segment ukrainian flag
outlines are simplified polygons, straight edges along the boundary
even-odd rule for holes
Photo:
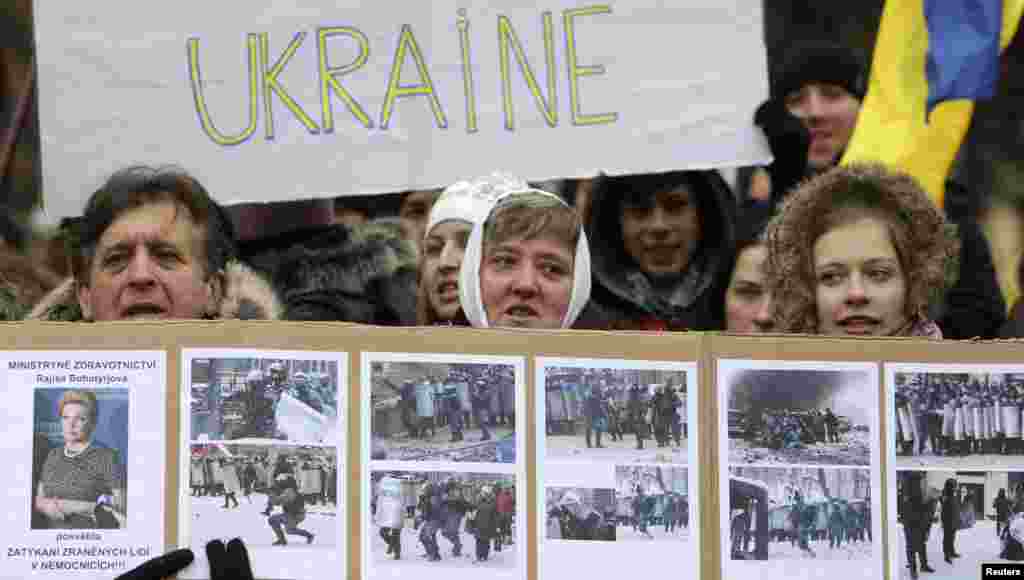
[[[860,111],[857,126],[841,162],[878,161],[903,170],[917,178],[941,207],[943,199],[944,184],[970,122],[975,100],[994,96],[999,70],[999,54],[1012,40],[1024,9],[1024,0],[888,0],[885,4],[874,52],[868,90]]]

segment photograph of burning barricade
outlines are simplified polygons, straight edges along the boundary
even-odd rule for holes
[[[300,359],[262,357],[228,357],[200,358],[189,359],[189,405],[192,441],[225,441],[243,440],[247,442],[287,441],[301,443],[324,443],[336,441],[339,431],[338,396],[339,364],[337,360]]]
[[[908,579],[922,577],[940,580],[976,577],[983,563],[1016,562],[1024,559],[1024,473],[1013,471],[898,471],[889,487],[895,491],[895,501],[890,501],[890,543],[893,578]]]
[[[880,541],[873,532],[870,469],[854,468],[833,468],[741,467],[729,469],[728,488],[728,524],[722,529],[729,534],[722,542],[731,560],[782,560],[789,559],[856,560],[879,559],[875,547]],[[856,577],[865,577],[865,569],[859,568]]]
[[[218,538],[241,537],[248,546],[287,546],[292,545],[337,548],[339,544],[338,521],[337,516],[339,507],[337,449],[333,447],[213,443],[191,445],[188,472],[189,491],[182,499],[187,501],[185,511],[191,515],[189,526],[192,546],[202,548],[207,541]]]
[[[499,570],[521,569],[522,565],[516,513],[516,480],[513,475],[443,471],[376,470],[370,472],[369,533],[365,535],[370,566],[424,572],[457,568]]]
[[[364,355],[364,365],[369,364],[368,381],[364,378],[364,390],[370,409],[370,460],[457,462],[514,463],[516,455],[516,398],[522,387],[522,372],[512,363],[469,362],[466,358],[419,355],[418,360],[398,359]]]
[[[1024,432],[1021,427],[1024,410],[1024,372],[991,372],[991,365],[985,365],[985,370],[977,366],[934,371],[921,367],[893,369],[889,374],[890,412],[896,466],[902,468],[924,467],[943,468],[962,468],[966,463],[976,467],[1016,467],[1024,453]]]
[[[664,368],[669,365],[646,365],[627,361],[616,365],[606,362],[601,365],[580,364],[579,360],[563,367],[562,361],[539,361],[542,371],[544,389],[542,417],[545,425],[544,446],[547,460],[594,460],[621,463],[687,463],[689,455],[690,418],[688,413],[689,371]]]
[[[821,368],[778,368],[722,364],[735,361],[720,361],[719,383],[725,390],[722,399],[722,440],[727,442],[727,456],[731,465],[758,464],[793,465],[870,465],[873,430],[877,415],[878,388],[876,373],[865,370],[842,370],[829,363]]]

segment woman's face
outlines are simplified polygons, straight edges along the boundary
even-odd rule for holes
[[[622,203],[622,237],[626,252],[637,264],[643,272],[653,275],[681,274],[686,269],[701,238],[701,228],[697,203],[690,191],[683,185],[671,190],[658,192],[652,196],[635,200],[627,200]]]
[[[905,309],[907,286],[901,264],[885,223],[877,218],[865,217],[836,227],[828,231],[815,242],[813,249],[819,334],[832,335],[866,335],[881,336],[892,335],[907,323]]]
[[[68,403],[64,405],[61,418],[62,422],[63,436],[66,443],[81,443],[86,442],[91,434],[91,426],[87,410],[84,405],[77,403]]]
[[[725,302],[726,318],[726,329],[731,332],[746,333],[766,332],[772,329],[771,295],[765,285],[764,265],[767,255],[767,249],[762,243],[746,247],[738,256],[726,294]]]
[[[460,307],[458,285],[459,271],[466,246],[472,227],[469,222],[461,220],[448,220],[435,225],[425,239],[423,247],[422,283],[426,291],[425,294],[430,305],[440,320],[449,320],[454,318]]]
[[[480,269],[481,297],[489,323],[496,327],[560,328],[568,310],[574,278],[574,253],[565,241],[544,237],[529,240],[513,239],[486,247]]]

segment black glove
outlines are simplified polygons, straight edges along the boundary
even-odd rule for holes
[[[211,580],[254,580],[247,552],[241,539],[236,538],[230,541],[226,548],[223,542],[216,540],[209,542],[206,547],[211,573]],[[114,580],[163,580],[181,571],[193,562],[195,553],[186,548],[172,551],[150,560],[119,576]]]
[[[175,574],[191,564],[194,559],[194,553],[189,549],[185,548],[172,551],[147,561],[135,568],[119,576],[114,580],[162,580]]]
[[[771,176],[772,188],[772,202],[773,206],[783,199],[787,193],[807,175],[808,153],[811,141],[810,134],[803,122],[791,113],[781,99],[769,99],[760,105],[755,113],[754,122],[766,135],[774,160],[768,169]]]
[[[226,547],[220,540],[215,540],[208,543],[206,549],[211,571],[211,580],[254,580],[253,573],[246,548],[241,538],[236,538],[229,541]]]

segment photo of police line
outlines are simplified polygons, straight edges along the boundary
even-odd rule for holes
[[[371,460],[482,462],[514,463],[516,452],[516,377],[513,365],[502,364],[376,361],[371,364],[370,390],[371,420]]]
[[[625,462],[662,462],[683,463],[687,462],[687,388],[685,372],[647,369],[598,369],[550,366],[544,369],[545,383],[545,405],[546,453],[548,458],[561,459],[573,458]]]
[[[370,513],[372,524],[368,538],[372,565],[420,567],[473,567],[507,569],[520,565],[517,549],[516,484],[514,475],[442,471],[436,472],[372,471],[371,476]]]
[[[334,441],[338,433],[338,374],[337,361],[264,358],[196,358],[191,361],[190,393],[191,441],[235,440],[286,441],[305,443],[322,443]]]
[[[731,464],[834,465],[869,465],[871,450],[871,409],[878,406],[872,394],[877,393],[877,385],[870,384],[867,373],[860,371],[745,369],[723,376],[721,381],[728,389],[728,432],[729,460]]]
[[[962,467],[966,461],[975,466],[1015,467],[1024,453],[1024,432],[1021,428],[1024,409],[1024,374],[988,373],[895,373],[895,445],[897,466],[922,466],[956,468]]]
[[[903,579],[924,577],[936,580],[978,577],[981,563],[1024,561],[1024,473],[1011,471],[897,471],[896,533],[889,536],[898,566],[898,577]]]
[[[337,450],[333,447],[302,447],[215,443],[211,444],[191,444],[189,466],[189,501],[192,521],[190,526],[193,546],[217,538],[240,537],[249,545],[287,546],[291,544],[335,547],[339,536],[336,516],[339,508]]]
[[[875,558],[869,469],[855,468],[821,468],[742,467],[729,469],[729,555],[734,560],[816,559],[825,560],[866,560]],[[858,569],[855,577],[864,577],[864,569]]]
[[[686,541],[690,536],[690,509],[686,468],[658,466],[615,466],[616,488],[604,488],[553,486],[546,486],[545,536],[546,540],[564,540],[612,542],[657,540]]]

